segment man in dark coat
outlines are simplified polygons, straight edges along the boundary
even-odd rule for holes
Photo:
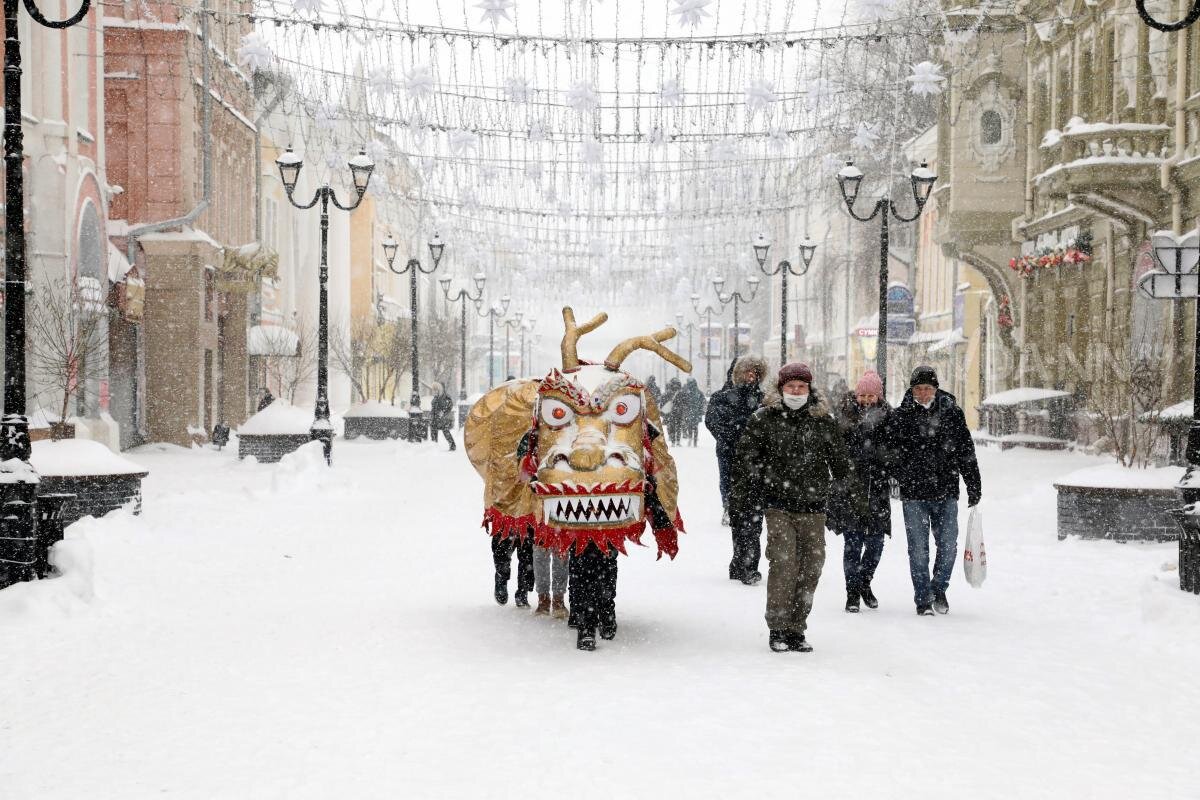
[[[695,378],[688,378],[676,401],[680,405],[679,412],[682,437],[688,440],[694,448],[698,443],[698,427],[704,414],[705,400],[703,393],[699,388]]]
[[[656,407],[661,407],[662,391],[658,384],[655,376],[651,374],[646,383],[646,388],[645,390],[652,398]]]
[[[747,422],[760,405],[764,395],[760,385],[766,374],[766,363],[761,357],[749,355],[736,360],[730,367],[729,378],[724,387],[711,397],[705,416],[705,425],[715,439],[721,495],[725,513],[722,523],[732,526],[733,553],[729,568],[729,578],[752,586],[762,580],[758,570],[762,521],[761,513],[751,510],[742,518],[736,518],[728,501],[737,461],[736,448]]]
[[[659,407],[660,413],[667,429],[668,440],[671,445],[679,445],[681,430],[681,420],[679,396],[682,389],[682,385],[678,378],[673,377],[668,382],[662,397],[662,401]]]
[[[837,421],[857,480],[835,486],[830,497],[827,514],[827,527],[844,538],[843,566],[847,593],[846,612],[859,612],[860,600],[872,609],[879,606],[870,584],[882,555],[885,538],[891,531],[890,502],[890,450],[888,438],[893,412],[882,396],[882,383],[877,373],[868,370],[858,382],[854,392],[847,392],[840,406]]]
[[[839,428],[824,403],[811,388],[812,374],[806,364],[788,363],[779,372],[776,388],[762,408],[753,414],[737,447],[738,469],[730,503],[739,515],[752,508],[765,515],[768,535],[766,553],[769,564],[766,617],[773,652],[812,650],[804,636],[825,557],[825,512],[832,485],[853,480]]]
[[[262,411],[273,403],[275,399],[269,388],[263,387],[261,391],[259,400],[257,406],[257,411]]]
[[[895,414],[891,435],[897,458],[894,475],[899,484],[908,544],[909,562],[917,613],[921,615],[946,614],[949,610],[946,594],[957,556],[959,476],[966,485],[968,506],[975,506],[981,499],[981,479],[972,438],[963,413],[954,396],[940,389],[935,369],[919,365],[910,376],[910,387]],[[929,540],[931,531],[935,543],[936,555],[931,579],[929,563]]]
[[[454,403],[442,383],[435,384],[436,392],[431,404],[431,423],[432,439],[436,444],[439,432],[444,435],[449,445],[449,451],[456,451],[456,444],[451,434],[454,420]]]

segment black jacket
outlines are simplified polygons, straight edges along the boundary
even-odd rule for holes
[[[439,429],[453,427],[454,415],[454,402],[447,393],[442,392],[434,397],[431,404],[431,419],[432,427]]]
[[[841,434],[827,407],[815,394],[810,394],[810,401],[797,411],[786,408],[778,395],[773,395],[768,404],[753,414],[738,444],[732,507],[741,514],[775,509],[796,513],[825,513],[832,482],[844,483],[852,478]]]
[[[896,460],[893,473],[899,484],[902,500],[934,500],[959,497],[959,478],[960,474],[967,488],[968,503],[973,505],[981,497],[981,479],[972,438],[962,411],[953,395],[938,389],[928,411],[914,401],[911,390],[907,392],[895,413],[891,427],[891,440]]]
[[[850,393],[839,407],[838,424],[855,476],[855,481],[836,484],[832,489],[828,505],[826,525],[837,534],[852,532],[872,534],[890,534],[890,467],[894,462],[890,439],[895,411],[885,403],[863,410]]]
[[[722,451],[730,453],[735,449],[745,427],[751,416],[762,404],[764,393],[758,384],[733,384],[732,379],[732,365],[725,385],[710,398],[704,419],[705,425],[716,441],[719,455]]]

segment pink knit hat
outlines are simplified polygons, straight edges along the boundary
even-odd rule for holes
[[[883,395],[883,390],[882,382],[878,374],[872,370],[867,370],[859,380],[856,386],[856,394],[870,394],[878,397]]]

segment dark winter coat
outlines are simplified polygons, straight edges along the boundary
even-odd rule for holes
[[[652,398],[656,407],[661,406],[662,393],[661,389],[658,385],[654,376],[650,376],[646,384],[646,391]]]
[[[262,411],[273,403],[276,400],[269,390],[264,390],[264,391],[257,405],[257,411]]]
[[[890,434],[896,462],[892,473],[899,483],[902,500],[934,500],[959,497],[959,475],[966,485],[969,505],[978,502],[981,494],[981,479],[972,438],[962,411],[953,395],[940,389],[936,391],[931,407],[927,410],[915,402],[910,388],[894,414]]]
[[[851,479],[850,467],[840,432],[828,408],[815,393],[810,394],[808,403],[800,409],[792,410],[783,405],[781,395],[773,392],[765,406],[752,415],[738,443],[732,504],[739,513],[747,513],[775,509],[796,513],[825,513],[832,482],[843,483]]]
[[[669,426],[677,424],[678,418],[678,409],[676,400],[681,390],[681,384],[677,379],[673,378],[668,381],[659,405],[660,412],[666,417],[666,421]]]
[[[838,425],[855,477],[854,481],[835,485],[828,500],[826,526],[836,533],[890,534],[890,466],[894,461],[890,439],[894,411],[886,402],[864,409],[857,402],[853,394],[848,394],[839,406]]]
[[[733,366],[730,366],[730,376],[725,385],[710,397],[704,419],[705,425],[716,441],[718,458],[725,456],[732,456],[742,432],[751,416],[761,405],[765,394],[758,384],[734,384],[731,378]]]
[[[675,400],[682,425],[686,428],[691,429],[698,425],[704,414],[705,398],[694,379],[689,379]]]
[[[447,393],[443,391],[434,397],[431,404],[431,424],[434,429],[444,429],[453,427],[454,419],[454,402]]]

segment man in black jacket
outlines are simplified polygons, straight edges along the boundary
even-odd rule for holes
[[[431,423],[432,441],[436,443],[439,432],[443,434],[449,445],[449,451],[454,451],[457,447],[451,433],[454,420],[454,402],[449,396],[443,384],[435,383],[436,393],[431,404]]]
[[[759,408],[764,396],[761,384],[766,375],[766,363],[761,357],[749,355],[736,360],[730,367],[729,378],[722,389],[713,394],[708,404],[704,422],[716,441],[720,491],[725,514],[724,523],[732,526],[733,555],[729,568],[729,578],[752,586],[762,580],[758,570],[762,521],[761,512],[750,513],[743,518],[735,518],[729,503],[729,496],[736,468],[736,448],[743,431],[752,414]]]
[[[946,594],[957,556],[959,475],[966,485],[968,506],[975,506],[981,498],[981,479],[972,439],[962,411],[953,395],[939,389],[936,371],[930,366],[919,366],[912,372],[909,389],[894,416],[891,438],[898,457],[893,474],[899,483],[907,538],[910,567],[917,613],[921,615],[946,614],[949,610]],[[936,553],[931,579],[929,561],[929,532],[934,538]]]

